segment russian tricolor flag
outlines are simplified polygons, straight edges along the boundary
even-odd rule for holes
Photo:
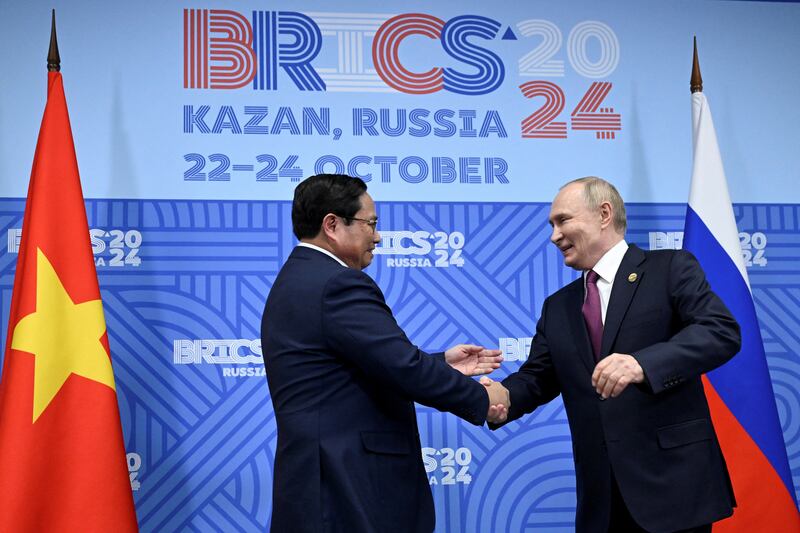
[[[705,376],[704,383],[712,413],[712,417],[731,475],[738,506],[732,517],[715,524],[714,531],[759,532],[800,532],[800,522],[788,460],[750,287],[711,114],[704,93],[695,91],[692,96],[693,139],[694,155],[691,188],[685,223],[684,247],[697,257],[704,269],[711,287],[727,305],[741,326],[742,346],[740,353],[726,364]]]

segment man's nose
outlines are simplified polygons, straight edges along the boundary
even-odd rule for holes
[[[561,232],[558,228],[554,226],[551,233],[550,239],[552,243],[556,244],[561,240],[562,236]]]
[[[373,241],[376,245],[377,244],[381,241],[381,237],[380,233],[377,229],[374,232],[373,237]]]

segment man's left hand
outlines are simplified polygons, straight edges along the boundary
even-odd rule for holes
[[[598,394],[604,399],[611,397],[617,397],[630,383],[642,383],[644,380],[644,374],[643,370],[636,359],[632,356],[627,354],[613,353],[600,361],[596,366],[592,376],[592,384],[595,388]]]
[[[445,353],[445,360],[449,365],[463,374],[469,376],[475,376],[487,374],[500,367],[500,363],[503,361],[502,352],[499,350],[490,350],[480,346],[464,344],[460,344],[448,349]]]

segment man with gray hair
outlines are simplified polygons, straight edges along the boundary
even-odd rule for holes
[[[493,429],[518,418],[562,394],[573,439],[577,495],[576,532],[711,532],[711,523],[731,515],[735,502],[728,472],[711,421],[700,375],[725,363],[740,350],[740,328],[722,301],[713,293],[698,262],[690,253],[680,250],[644,251],[625,242],[626,220],[624,203],[614,186],[598,177],[586,177],[564,184],[552,204],[549,219],[553,229],[551,240],[563,254],[565,264],[583,273],[581,277],[545,299],[528,360],[501,383],[510,391],[510,409],[500,408],[490,415]]]

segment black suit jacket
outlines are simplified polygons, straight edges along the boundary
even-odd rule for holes
[[[262,346],[269,387],[276,416],[278,435],[274,469],[272,532],[431,532],[435,526],[433,500],[421,456],[414,401],[455,414],[476,425],[484,424],[489,399],[482,385],[450,368],[441,356],[429,356],[411,343],[397,324],[379,288],[367,274],[343,266],[319,251],[297,246],[277,276],[266,303],[262,323]]]
[[[711,290],[697,261],[689,252],[668,250],[645,252],[631,245],[624,257],[613,284],[603,334],[601,358],[615,352],[634,355],[646,374],[646,383],[628,386],[619,397],[602,401],[590,383],[595,364],[581,309],[584,298],[583,279],[579,278],[545,300],[528,361],[519,370],[503,381],[511,396],[510,422],[562,393],[572,435],[577,484],[577,532],[605,532],[609,519],[612,471],[628,509],[639,525],[651,532],[676,531],[715,521],[730,515],[735,502],[727,470],[712,424],[700,376],[729,360],[740,348],[739,327],[724,304]]]

